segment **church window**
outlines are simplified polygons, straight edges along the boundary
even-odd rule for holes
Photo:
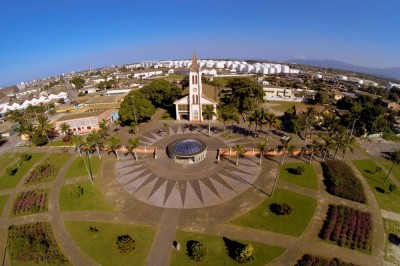
[[[199,120],[199,117],[198,112],[196,109],[193,114],[194,114],[193,120]]]
[[[195,84],[198,84],[198,76],[196,74],[195,79]]]
[[[196,96],[196,101],[197,105],[199,103],[199,99],[197,94]]]

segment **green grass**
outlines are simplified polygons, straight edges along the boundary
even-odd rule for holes
[[[5,205],[7,203],[9,196],[10,195],[0,195],[0,217],[2,213]]]
[[[315,190],[318,190],[318,184],[315,172],[312,166],[312,165],[305,163],[285,163],[281,168],[279,176],[280,179],[284,181]],[[293,173],[297,168],[298,167],[304,167],[304,173],[301,175],[297,175]]]
[[[173,250],[170,263],[171,266],[200,265],[240,265],[238,263],[228,256],[223,237],[219,236],[214,236],[202,234],[178,231],[176,234],[176,240],[181,246],[181,251]],[[250,263],[245,265],[265,265],[277,257],[285,251],[284,248],[267,245],[255,242],[251,242],[251,243],[255,250],[254,255],[254,260]],[[204,244],[207,248],[207,260],[202,263],[196,263],[187,256],[186,251],[186,242],[189,240],[197,240]],[[249,242],[247,241],[236,240],[246,245]]]
[[[86,168],[83,159],[83,157],[77,157],[73,162],[64,177],[65,178],[72,178],[84,176],[88,176]],[[98,157],[93,155],[90,159],[90,167],[93,175],[96,176],[99,174],[101,167],[102,160]],[[86,163],[88,163],[87,156],[85,156]]]
[[[178,80],[182,81],[186,76],[187,75],[171,74],[169,76],[158,78],[159,79],[174,80]]]
[[[146,260],[152,244],[153,239],[155,235],[155,229],[150,227],[102,223],[90,222],[70,222],[65,222],[66,228],[78,246],[93,259],[102,265],[146,265]],[[132,255],[121,255],[116,246],[117,237],[124,234],[128,234],[135,240],[136,249]],[[93,227],[94,225],[99,231],[97,238],[90,238],[88,232],[89,227]]]
[[[389,160],[381,157],[381,158],[378,159],[378,162],[385,167],[388,172],[392,166],[393,163]],[[400,182],[400,166],[399,166],[395,164],[390,175],[394,177]]]
[[[10,164],[15,163],[15,157],[18,161],[19,158],[20,160],[20,154],[16,154],[14,159],[14,156],[10,153],[6,153],[0,156],[0,167],[1,171],[6,169]]]
[[[395,221],[391,220],[383,219],[385,231],[385,250],[384,257],[385,261],[391,262],[395,265],[400,265],[400,255],[399,250],[400,252],[400,246],[396,246],[389,242],[388,238],[389,234],[394,234],[400,237],[400,222]]]
[[[268,198],[261,204],[254,209],[247,213],[230,221],[231,224],[270,231],[298,237],[300,236],[310,222],[317,204],[316,199],[304,196],[296,193],[281,189],[276,189],[272,199]],[[288,203],[293,208],[293,212],[289,215],[277,215],[272,212],[269,207],[272,202],[279,203]]]
[[[114,211],[110,204],[105,200],[103,196],[97,183],[96,182],[93,186],[90,181],[84,181],[86,182],[77,183],[70,185],[66,185],[61,187],[60,192],[59,204],[61,212],[62,211]],[[83,195],[78,198],[74,198],[70,195],[71,187],[81,186],[83,189]]]
[[[68,147],[73,146],[71,142],[65,142],[61,140],[53,140],[53,141],[48,143],[47,145],[46,143],[46,146],[61,147],[65,146]]]
[[[11,176],[5,173],[0,177],[0,189],[5,189],[14,188],[18,183],[23,176],[32,168],[34,164],[40,160],[44,154],[42,153],[35,153],[31,154],[32,158],[28,161],[26,161],[22,163],[20,168],[19,168],[14,176]],[[13,167],[17,168],[17,164],[13,164]]]
[[[371,160],[354,160],[353,162],[356,167],[365,178],[368,184],[373,192],[378,203],[381,209],[383,209],[394,212],[400,213],[400,205],[398,204],[400,201],[400,193],[399,188],[394,192],[389,195],[389,186],[393,183],[389,178],[384,185],[383,183],[387,174],[384,170],[376,173],[375,172],[377,165]]]

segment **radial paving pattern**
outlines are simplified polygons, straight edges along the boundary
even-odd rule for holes
[[[216,164],[215,161],[216,151],[209,152],[206,159],[199,164],[182,166],[174,163],[161,150],[175,135],[187,134],[191,135],[199,133],[199,137],[209,132],[194,131],[190,132],[188,128],[184,129],[179,126],[175,129],[169,127],[166,134],[158,134],[151,131],[140,138],[141,145],[155,145],[160,146],[160,153],[157,160],[153,159],[144,160],[137,162],[131,157],[126,157],[117,162],[118,180],[126,192],[138,199],[151,205],[159,207],[174,208],[196,208],[214,205],[230,200],[239,194],[250,188],[252,183],[257,179],[261,169],[256,163],[248,159],[242,159],[238,167],[228,160],[223,160]],[[223,142],[214,138],[215,143],[210,145],[225,145]],[[205,137],[204,141],[208,141]]]

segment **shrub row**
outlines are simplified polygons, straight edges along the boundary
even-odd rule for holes
[[[8,232],[8,250],[10,255],[10,259],[14,262],[28,264],[45,264],[62,265],[68,263],[67,259],[60,251],[55,240],[49,223],[30,223],[32,224],[14,225],[10,225]]]
[[[297,262],[296,266],[358,266],[358,265],[351,263],[344,262],[337,258],[329,259],[317,256],[313,256],[308,254],[306,254]]]
[[[21,193],[17,198],[14,204],[13,210],[13,214],[16,215],[31,213],[36,213],[46,211],[47,207],[47,194],[44,190],[40,190],[38,189],[36,190],[26,191]]]
[[[349,207],[344,206],[330,205],[327,216],[320,234],[320,238],[336,242],[340,246],[349,247],[353,249],[357,248],[362,250],[369,251],[371,250],[372,225],[371,216],[369,213],[359,211]]]
[[[339,161],[325,161],[322,165],[324,177],[324,181],[327,188],[328,192],[336,196],[358,202],[365,203],[366,199],[362,185],[360,181],[354,174],[352,170],[346,163]]]

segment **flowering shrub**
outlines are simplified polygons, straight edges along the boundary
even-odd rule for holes
[[[67,259],[61,252],[58,247],[53,235],[50,224],[41,222],[43,223],[35,223],[19,225],[11,225],[8,230],[8,251],[13,264],[18,264],[63,265],[68,263]]]
[[[53,154],[52,156],[47,158],[43,163],[38,166],[30,173],[29,177],[25,180],[25,184],[33,184],[37,183],[53,181],[66,160],[68,159],[70,155],[60,154]]]
[[[327,188],[328,192],[336,196],[358,202],[365,203],[366,199],[362,185],[360,181],[354,174],[352,170],[346,163],[339,161],[327,161],[322,163],[323,173],[325,178],[324,182]]]
[[[297,262],[296,266],[328,266],[332,265],[341,266],[357,266],[356,264],[344,262],[337,258],[329,259],[317,256],[313,256],[308,254],[306,254]]]
[[[47,210],[47,193],[43,190],[38,189],[36,190],[26,191],[21,193],[17,198],[14,204],[13,211],[11,212],[15,215],[27,214],[43,212]]]
[[[371,251],[372,224],[371,219],[371,215],[368,213],[344,206],[330,205],[325,222],[319,235],[321,239],[335,242],[340,246],[348,247],[354,249],[359,249],[367,251]]]

